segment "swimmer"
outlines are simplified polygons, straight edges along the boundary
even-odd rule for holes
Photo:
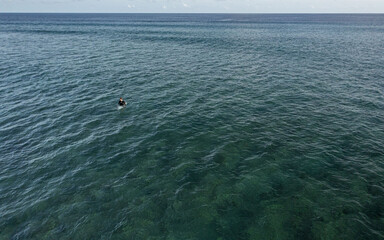
[[[126,102],[122,99],[124,98],[120,98],[118,104],[120,106],[126,106]]]

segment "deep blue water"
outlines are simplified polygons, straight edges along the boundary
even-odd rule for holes
[[[0,239],[295,239],[384,239],[384,15],[228,14],[8,14],[0,13]],[[126,99],[127,107],[119,110],[116,104],[120,96]]]

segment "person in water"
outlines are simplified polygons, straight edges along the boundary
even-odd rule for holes
[[[126,102],[122,99],[124,98],[120,98],[118,103],[120,107],[121,106],[125,106],[126,104]]]

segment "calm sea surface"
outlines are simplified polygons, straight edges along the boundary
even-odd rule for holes
[[[0,239],[165,239],[169,240],[190,239],[224,240],[255,239],[384,239],[384,15],[313,15],[87,14],[8,14],[0,13]],[[127,108],[118,109],[117,103],[119,96],[127,100]]]

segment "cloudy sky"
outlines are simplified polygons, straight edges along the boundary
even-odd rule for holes
[[[384,0],[0,0],[0,12],[87,12],[146,13],[249,13],[384,13]]]

